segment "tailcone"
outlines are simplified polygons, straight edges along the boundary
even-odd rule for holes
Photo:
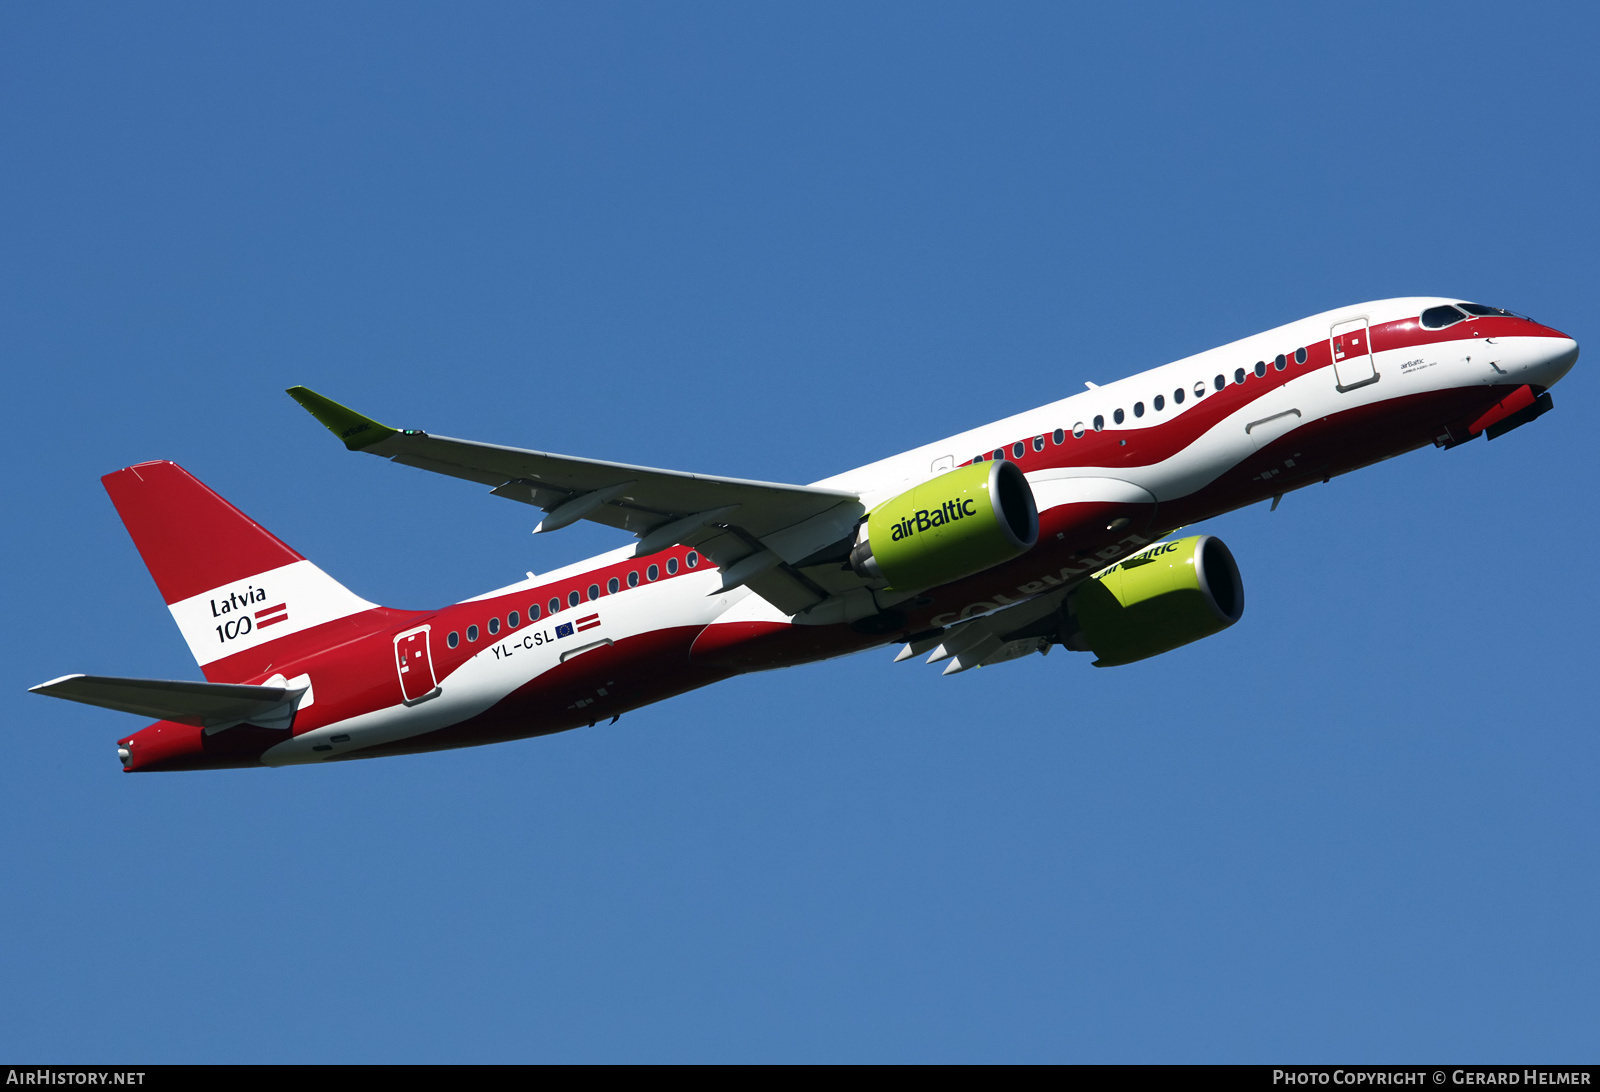
[[[124,773],[253,767],[262,765],[260,757],[265,750],[290,737],[290,729],[271,729],[245,724],[210,734],[200,727],[161,720],[118,742],[118,756],[122,760]]]

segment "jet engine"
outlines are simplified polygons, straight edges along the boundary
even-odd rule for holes
[[[1038,538],[1038,513],[1032,491],[1020,467],[1008,461],[983,461],[943,473],[877,506],[860,526],[849,560],[851,567],[866,579],[885,582],[898,591],[938,586],[984,570],[1016,557],[1032,547]]]
[[[1155,656],[1224,630],[1240,619],[1244,604],[1243,586],[1235,560],[1221,540],[1203,535],[1154,545],[1095,575],[1071,595],[1068,612],[1071,628],[1064,642],[1067,648],[1097,653],[1096,667],[1122,665]]]

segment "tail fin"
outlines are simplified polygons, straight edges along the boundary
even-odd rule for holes
[[[235,681],[258,673],[275,658],[264,647],[325,623],[373,609],[374,605],[356,596],[176,464],[164,461],[140,464],[102,477],[103,483],[198,664],[212,681]],[[258,649],[268,655],[239,656]]]

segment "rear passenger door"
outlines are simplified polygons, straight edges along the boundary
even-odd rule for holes
[[[395,656],[403,703],[412,705],[432,697],[439,692],[432,662],[429,637],[430,627],[426,625],[398,634],[394,641]]]

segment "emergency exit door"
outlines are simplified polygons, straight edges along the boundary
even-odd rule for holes
[[[430,698],[439,692],[432,662],[428,625],[399,634],[394,641],[396,663],[404,704],[411,705]]]
[[[1332,327],[1330,337],[1332,356],[1335,365],[1337,389],[1342,393],[1378,380],[1369,339],[1370,335],[1367,319],[1360,318],[1338,323]]]

